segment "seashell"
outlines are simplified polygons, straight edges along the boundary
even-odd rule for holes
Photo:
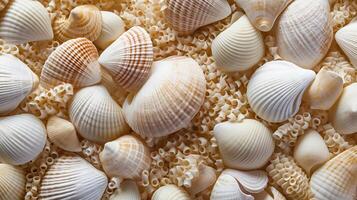
[[[119,16],[112,12],[105,11],[101,11],[102,21],[102,28],[101,33],[98,38],[94,41],[94,44],[98,47],[102,49],[105,49],[121,35],[125,32],[125,24],[124,22]]]
[[[46,127],[49,140],[57,146],[67,151],[74,152],[80,152],[81,150],[81,145],[76,133],[76,131],[74,125],[70,122],[64,119],[60,118],[56,116],[52,116],[52,117],[48,119]]]
[[[3,200],[21,200],[24,198],[25,194],[25,185],[26,181],[25,176],[25,172],[20,168],[15,167],[11,165],[5,164],[1,164],[0,162],[0,199]]]
[[[278,190],[273,187],[268,187],[267,189],[259,193],[253,195],[255,199],[256,200],[286,200],[286,199]]]
[[[186,127],[199,110],[204,101],[206,88],[206,83],[204,75],[198,63],[191,58],[175,56],[176,57],[170,57],[160,61],[154,62],[149,79],[137,93],[129,95],[124,103],[123,107],[126,120],[131,128],[137,133],[146,137],[159,137],[167,135]]]
[[[2,162],[14,165],[19,165],[24,164],[30,161],[35,159],[42,151],[45,145],[46,141],[46,131],[45,127],[42,122],[34,116],[30,114],[19,114],[0,118],[0,162]]]
[[[100,66],[98,62],[98,53],[96,47],[92,43],[92,42],[85,38],[76,38],[78,39],[73,39],[66,42],[57,47],[55,51],[50,54],[43,67],[40,78],[40,82],[43,87],[50,88],[60,84],[64,82],[67,83],[71,83],[73,86],[78,88],[93,85],[101,81],[101,77]]]
[[[106,143],[103,150],[99,156],[104,170],[108,176],[113,177],[120,177],[126,179],[136,179],[141,177],[142,171],[149,168],[151,161],[150,152],[148,148],[138,139],[133,136],[129,135],[125,135],[113,141]]]
[[[348,57],[351,62],[354,66],[355,67],[357,67],[357,18],[354,18],[349,24],[340,29],[340,30],[336,32],[335,38],[338,44],[344,52]]]
[[[35,41],[49,40],[53,39],[53,33],[51,25],[51,20],[48,12],[44,6],[40,2],[31,0],[12,0],[7,6],[6,10],[2,11],[5,13],[0,16],[0,37],[9,43],[16,44],[20,44]]]
[[[258,193],[262,191],[267,187],[268,181],[268,177],[266,172],[261,170],[247,171],[242,171],[231,169],[226,169],[221,173],[227,174],[235,178],[240,184],[244,189],[246,191],[250,193]]]
[[[275,21],[278,17],[283,11],[292,1],[293,0],[235,0],[238,5],[244,10],[249,19],[255,27],[261,31],[267,32],[271,30],[275,22]]]
[[[276,37],[278,50],[278,54],[284,59],[294,63],[303,68],[311,69],[323,59],[328,51],[333,39],[333,33],[332,22],[329,15],[330,10],[328,1],[324,0],[294,0],[282,14],[278,23]]]
[[[89,140],[100,143],[104,143],[117,138],[122,135],[129,133],[129,127],[126,123],[124,117],[123,112],[120,106],[113,100],[108,92],[104,86],[99,85],[95,85],[81,89],[74,96],[69,108],[69,116],[72,122],[81,136]]]
[[[34,74],[27,65],[14,56],[9,54],[2,54],[0,57],[0,86],[1,84],[0,91],[0,114],[5,114],[12,111],[16,109],[21,102],[25,99],[25,97],[31,93],[31,91],[37,88],[39,81],[37,75]]]
[[[0,0],[0,11],[1,11],[5,8],[9,1],[10,0]]]
[[[144,84],[148,77],[150,73],[151,66],[153,61],[153,48],[150,36],[144,29],[138,26],[135,26],[123,34],[114,42],[107,48],[104,51],[100,56],[99,63],[111,73],[113,78],[118,85],[129,91],[134,91],[140,88]]]
[[[312,175],[310,182],[310,186],[311,190],[314,195],[315,199],[332,200],[342,199],[345,200],[354,200],[357,194],[356,187],[357,189],[357,145],[346,150],[327,162]]]
[[[166,0],[166,6],[164,12],[164,14],[167,20],[174,30],[181,34],[191,34],[197,29],[201,27],[223,19],[227,17],[231,14],[231,9],[229,3],[225,0],[188,0]]]
[[[70,13],[68,19],[62,18],[58,19],[54,24],[54,31],[56,39],[61,43],[67,41],[71,39],[82,38],[80,37],[86,38],[91,41],[95,40],[100,36],[102,29],[102,17],[101,12],[96,6],[92,5],[82,5],[74,8]]]
[[[294,149],[294,158],[299,165],[308,173],[306,174],[311,174],[314,170],[315,169],[321,165],[329,159],[329,151],[324,141],[324,140],[317,131],[310,129],[304,132],[306,133],[298,138],[297,142]]]
[[[255,120],[249,119],[245,119],[241,122],[225,122],[217,124],[214,128],[213,132],[215,137],[224,163],[226,167],[237,169],[250,170],[257,169],[265,165],[268,161],[274,150],[274,144],[272,136],[272,132],[260,122]]]
[[[215,60],[218,67],[222,70],[227,72],[240,71],[248,70],[260,61],[264,55],[265,51],[264,43],[262,34],[257,30],[253,26],[249,21],[246,15],[241,17],[228,28],[220,34],[213,40],[212,45],[212,54]]]
[[[115,191],[110,197],[109,200],[141,200],[141,196],[138,187],[134,181],[130,180],[125,180],[120,184],[120,188],[116,190]]]
[[[101,81],[101,85],[102,85],[106,88],[113,98],[115,100],[120,104],[118,105],[123,105],[124,102],[128,94],[128,92],[118,85],[116,84],[115,83],[112,77],[108,71],[106,69],[102,68],[101,69],[102,74]]]
[[[247,87],[247,98],[251,107],[256,114],[263,119],[270,122],[282,122],[293,116],[298,112],[303,94],[315,77],[315,73],[311,70],[307,70],[299,67],[292,63],[285,61],[272,61],[266,63],[255,71],[250,80]]]
[[[193,179],[192,182],[192,184],[190,188],[187,188],[187,191],[193,196],[205,190],[215,183],[217,178],[216,175],[216,171],[214,168],[204,165],[201,166],[199,170],[199,175],[198,177]]]
[[[254,197],[250,195],[246,194],[241,190],[239,185],[236,179],[230,175],[222,173],[218,178],[213,188],[211,193],[210,200],[254,200]]]
[[[105,191],[107,184],[107,178],[102,171],[98,170],[85,160],[81,157],[77,156],[64,155],[64,156],[59,157],[55,164],[51,165],[46,173],[42,179],[39,195],[39,199],[46,199],[50,200],[61,199],[87,199],[100,200]]]
[[[182,189],[176,186],[177,185],[167,184],[169,185],[162,186],[154,192],[153,196],[152,196],[151,200],[191,200],[190,196]]]

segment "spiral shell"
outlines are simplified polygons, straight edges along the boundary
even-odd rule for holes
[[[115,191],[110,197],[109,200],[141,200],[141,196],[138,187],[134,181],[130,180],[126,180],[121,183],[120,184],[120,188]]]
[[[336,33],[335,38],[338,44],[344,52],[348,57],[351,62],[354,66],[355,67],[357,67],[357,18],[355,18],[355,19],[345,26],[338,31]]]
[[[0,11],[4,9],[8,3],[10,1],[8,0],[0,0]]]
[[[169,184],[164,186],[163,186],[156,190],[153,195],[151,199],[152,200],[191,200],[190,196],[182,189],[176,186],[176,185]]]
[[[3,200],[22,200],[25,194],[25,184],[26,180],[25,177],[25,173],[22,169],[6,164],[1,164],[0,162],[0,199]]]
[[[254,197],[250,195],[244,193],[241,189],[236,179],[230,175],[222,173],[218,178],[213,188],[211,193],[210,200],[254,200]]]

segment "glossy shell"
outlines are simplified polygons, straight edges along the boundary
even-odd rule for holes
[[[0,163],[0,199],[3,200],[21,200],[24,198],[25,194],[25,182],[26,184],[25,174],[24,170],[18,168],[11,165],[5,164]]]

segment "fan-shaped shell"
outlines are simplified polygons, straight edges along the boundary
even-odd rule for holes
[[[134,26],[122,35],[113,43],[107,48],[104,51],[100,56],[99,61],[101,65],[109,71],[112,75],[116,83],[125,89],[129,91],[134,91],[140,88],[145,82],[149,75],[149,74],[153,60],[153,48],[150,36],[144,29],[138,26]]]
[[[0,118],[0,161],[6,163],[17,165],[24,164],[36,158],[42,151],[45,145],[46,141],[46,131],[45,127],[41,121],[34,116],[29,114],[19,114],[21,115],[16,115],[4,117]]]
[[[3,200],[21,200],[24,198],[25,192],[25,184],[26,180],[25,177],[25,173],[22,169],[6,164],[1,164],[0,162],[0,199]]]
[[[217,124],[214,128],[213,132],[218,144],[219,149],[224,162],[225,166],[236,169],[240,169],[249,170],[256,169],[261,167],[267,163],[274,150],[274,144],[272,136],[271,137],[272,132],[260,122],[255,120],[249,119],[245,119],[241,122],[225,122]]]
[[[198,63],[191,58],[183,57],[171,57],[160,61],[154,62],[149,79],[137,93],[129,95],[126,100],[123,107],[126,119],[130,127],[137,133],[146,137],[158,137],[168,135],[187,126],[199,110],[205,98],[206,83],[204,75]]]
[[[247,91],[247,95],[248,101],[254,112],[263,119],[270,122],[283,122],[297,113],[299,109],[304,92],[315,78],[315,73],[311,70],[307,70],[299,67],[292,63],[285,61],[272,61],[266,63],[257,70],[255,72],[252,76],[248,84]]]
[[[187,188],[188,192],[192,195],[194,195],[205,190],[215,183],[217,178],[216,174],[216,170],[214,168],[204,165],[201,166],[199,170],[199,175],[198,177],[193,179],[192,182],[192,184],[190,188]]]
[[[118,85],[117,85],[110,74],[106,69],[102,68],[101,69],[102,75],[101,80],[101,84],[106,88],[113,98],[115,100],[122,106],[128,94],[128,92]]]
[[[53,33],[49,14],[45,8],[40,2],[31,0],[13,0],[8,3],[6,10],[1,11],[5,13],[0,16],[0,37],[10,43],[15,44],[20,44],[29,42],[34,41],[51,40],[53,37]]]
[[[8,0],[0,0],[0,11],[4,9],[8,3],[10,1]]]
[[[121,107],[113,100],[108,92],[103,85],[96,85],[81,89],[75,94],[69,108],[69,116],[72,122],[81,136],[89,140],[96,142],[103,143],[117,138],[122,135],[129,133],[129,126],[126,124]]]
[[[121,183],[120,184],[120,188],[119,188],[110,196],[109,200],[141,200],[141,196],[138,187],[134,181],[130,180],[126,180]]]
[[[227,29],[217,36],[214,40],[212,44],[212,54],[215,60],[218,67],[224,71],[230,72],[235,71],[243,71],[248,69],[252,67],[259,62],[264,55],[265,50],[264,45],[262,34],[257,30],[253,26],[249,21],[245,14],[236,21]]]
[[[98,62],[98,53],[96,48],[91,41],[85,38],[76,38],[78,39],[73,39],[66,42],[57,47],[55,51],[50,54],[44,65],[41,73],[40,80],[41,85],[47,88],[51,88],[64,82],[67,83],[71,83],[75,87],[84,87],[96,84],[96,83],[100,82],[101,78],[100,66]]]
[[[258,193],[262,191],[267,187],[268,181],[268,177],[266,172],[261,170],[242,171],[230,169],[225,169],[222,173],[230,175],[236,179],[240,184],[243,188],[246,191],[250,193]]]
[[[357,67],[357,18],[354,19],[354,20],[347,25],[336,32],[335,38],[338,44],[344,52],[348,57],[352,64],[356,67]]]
[[[163,186],[156,190],[153,195],[151,199],[152,200],[191,200],[191,199],[187,193],[183,189],[176,186],[176,185],[169,184],[164,186]]]
[[[210,200],[254,200],[254,197],[250,195],[245,194],[241,189],[236,179],[233,177],[227,174],[221,174],[218,178],[213,188],[211,193]]]

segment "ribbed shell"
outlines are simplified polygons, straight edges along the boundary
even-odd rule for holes
[[[105,68],[111,73],[113,78],[118,85],[129,91],[134,91],[140,88],[144,84],[148,77],[150,73],[151,66],[153,61],[153,47],[151,39],[149,34],[142,28],[138,26],[135,26],[123,34],[113,43],[107,48],[104,51],[100,56],[99,61],[101,65]]]
[[[250,80],[247,87],[247,95],[248,101],[251,107],[256,114],[263,119],[270,122],[283,122],[297,113],[299,109],[304,92],[315,78],[315,73],[311,70],[306,70],[286,61],[272,61],[266,63],[257,70],[255,71]]]
[[[121,107],[113,100],[108,92],[103,85],[96,85],[81,89],[74,96],[69,108],[69,116],[72,122],[81,136],[89,140],[96,142],[102,143],[110,141],[115,139],[122,135],[129,133],[129,126],[126,124]]]
[[[230,169],[226,169],[221,173],[226,174],[227,174],[235,178],[240,184],[244,190],[250,193],[258,193],[262,191],[267,187],[268,183],[268,177],[266,172],[262,170],[258,170],[242,171]]]
[[[115,83],[112,77],[108,71],[106,69],[102,68],[101,67],[102,76],[101,80],[101,84],[106,88],[113,98],[115,100],[122,106],[128,94],[128,92],[118,85],[116,84]]]
[[[264,45],[262,34],[256,29],[253,26],[249,21],[246,15],[243,15],[227,29],[217,36],[214,40],[212,44],[212,53],[218,67],[225,71],[229,72],[236,71],[243,71],[248,69],[252,67],[259,62],[264,55],[265,50]]]
[[[53,33],[49,14],[45,8],[40,2],[31,0],[12,0],[7,6],[6,10],[1,11],[5,13],[0,16],[0,37],[10,43],[15,44],[20,44],[35,41],[49,40],[53,39]]]
[[[45,145],[46,141],[46,131],[45,127],[42,122],[34,116],[29,114],[19,114],[21,115],[16,115],[5,117],[0,118],[0,161],[6,163],[17,165],[24,164],[36,158],[42,151]]]
[[[335,38],[337,42],[341,48],[348,57],[351,62],[354,66],[355,67],[357,67],[357,18],[354,19],[354,20],[347,25],[342,28],[336,33]]]
[[[107,184],[107,178],[103,172],[98,170],[85,160],[78,156],[65,156],[60,157],[55,163],[54,165],[50,166],[48,170],[44,176],[41,183],[39,195],[39,199],[54,200],[60,199],[63,200],[72,200],[76,199],[81,200],[100,200],[106,188]]]
[[[3,200],[21,200],[24,198],[25,192],[25,184],[26,180],[25,177],[25,173],[22,169],[6,164],[1,164],[0,162],[0,199]]]
[[[199,175],[198,177],[193,179],[192,182],[192,184],[190,188],[187,188],[187,191],[192,195],[198,194],[198,193],[203,191],[210,187],[210,186],[214,184],[217,178],[216,173],[216,169],[213,168],[205,165],[203,165],[199,170]]]
[[[98,62],[98,53],[96,48],[91,41],[85,38],[76,38],[78,39],[73,39],[66,42],[57,47],[55,51],[50,54],[43,67],[41,75],[40,80],[41,85],[47,88],[51,88],[64,82],[67,83],[71,83],[73,86],[78,88],[93,85],[101,81],[101,77],[100,66]]]
[[[250,195],[243,193],[236,179],[233,177],[227,174],[221,174],[218,178],[213,188],[211,193],[210,200],[254,200],[254,197]]]
[[[0,11],[4,9],[8,3],[9,0],[0,0]]]
[[[181,188],[180,188],[175,185],[169,184],[164,186],[163,186],[156,190],[153,195],[151,199],[152,200],[191,200],[190,196]]]
[[[124,182],[120,183],[120,188],[115,191],[110,197],[109,200],[141,200],[141,196],[138,187],[134,181],[130,180],[125,180]]]

